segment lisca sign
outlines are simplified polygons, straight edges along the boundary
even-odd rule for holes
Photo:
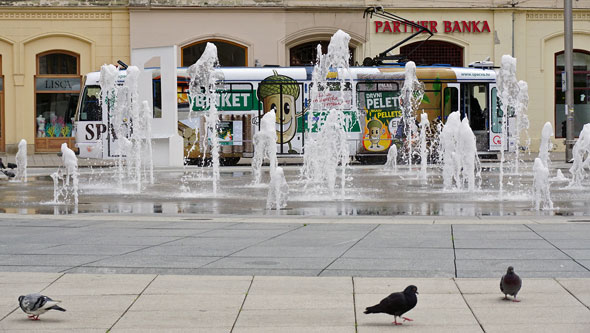
[[[447,33],[478,33],[491,32],[489,25],[487,21],[448,21],[413,21],[417,24],[427,28],[434,33],[442,32]],[[410,33],[417,32],[419,29],[402,22],[392,21],[382,21],[374,20],[375,33]]]

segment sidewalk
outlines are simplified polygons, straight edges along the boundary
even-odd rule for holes
[[[499,279],[403,278],[222,276],[136,275],[94,275],[47,273],[0,273],[0,330],[35,332],[131,332],[322,332],[358,332],[362,333],[402,331],[411,332],[520,332],[588,332],[590,328],[590,284],[588,279],[524,279],[519,304],[503,300],[498,285]],[[393,317],[385,314],[363,315],[364,308],[375,304],[391,292],[403,290],[409,284],[417,285],[419,292],[417,306],[405,315],[415,320],[396,327],[391,324]],[[30,321],[18,307],[17,299],[20,294],[36,291],[62,301],[61,306],[67,309],[65,313],[54,311],[42,315],[40,321]]]

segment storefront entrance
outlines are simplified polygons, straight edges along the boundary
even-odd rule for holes
[[[37,74],[35,78],[35,125],[36,131],[35,152],[50,152],[59,151],[63,142],[67,143],[70,148],[74,147],[75,141],[73,130],[73,121],[78,100],[81,80],[79,72],[79,55],[65,51],[50,51],[37,55]]]

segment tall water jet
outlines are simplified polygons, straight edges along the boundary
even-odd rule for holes
[[[507,131],[508,119],[508,114],[514,110],[516,105],[516,98],[519,88],[516,79],[516,59],[508,55],[502,55],[501,66],[497,78],[497,83],[498,95],[502,112],[501,137],[501,157],[500,162],[499,185],[500,197],[502,200],[503,194],[503,188],[504,168],[505,156],[504,151],[509,147],[508,142],[508,135]]]
[[[392,143],[392,144],[388,151],[387,158],[385,165],[385,167],[390,168],[392,168],[394,172],[397,172],[397,158],[398,154],[397,147],[395,143]]]
[[[289,189],[288,185],[285,178],[283,169],[281,167],[277,167],[271,170],[271,174],[266,206],[267,209],[274,209],[279,210],[287,206],[287,201]]]
[[[457,140],[459,129],[461,125],[460,116],[459,112],[456,111],[451,113],[448,117],[446,122],[440,132],[439,139],[439,156],[441,160],[442,166],[443,187],[445,190],[449,190],[453,188],[453,182],[458,185],[460,177],[460,163],[458,159],[457,148]]]
[[[261,183],[262,165],[265,159],[268,159],[269,163],[271,177],[277,165],[277,148],[276,143],[277,139],[276,128],[276,114],[275,109],[271,109],[271,111],[267,112],[262,118],[259,131],[253,136],[254,151],[254,155],[251,162],[253,176],[254,176],[253,184],[257,185]]]
[[[420,174],[420,179],[427,179],[427,169],[428,157],[429,153],[426,140],[427,134],[430,128],[430,124],[428,120],[428,116],[424,111],[421,115],[420,126]]]
[[[404,131],[405,137],[403,155],[405,160],[406,159],[411,170],[413,155],[413,137],[417,130],[416,123],[416,111],[421,103],[424,95],[424,84],[418,81],[416,74],[416,67],[414,62],[410,61],[405,66],[405,80],[400,94],[400,98],[402,113],[402,119],[404,123]]]
[[[550,196],[549,169],[544,165],[541,159],[537,157],[534,162],[533,169],[534,178],[533,181],[533,199],[535,210],[553,210],[553,203]]]
[[[65,204],[71,199],[73,199],[74,205],[78,206],[78,162],[75,153],[68,147],[66,143],[62,143],[61,147],[63,171],[61,167],[54,173],[51,176],[54,182],[54,203],[61,203],[60,198],[63,198]]]
[[[546,122],[543,127],[541,134],[541,140],[538,157],[540,159],[544,166],[548,168],[550,165],[550,158],[549,153],[552,148],[552,144],[550,138],[553,134],[553,130],[551,122]]]
[[[517,82],[518,88],[518,92],[516,97],[515,120],[516,121],[514,134],[515,150],[514,170],[517,175],[519,173],[520,151],[520,136],[523,131],[527,137],[525,144],[525,151],[528,152],[530,143],[530,137],[528,137],[529,121],[527,113],[529,100],[528,91],[528,84],[523,80]]]
[[[572,151],[573,157],[573,164],[569,170],[572,176],[572,178],[568,186],[570,188],[581,188],[586,177],[586,173],[585,169],[588,168],[590,171],[590,124],[585,124],[582,130],[579,135],[578,139],[575,144]]]
[[[462,121],[459,130],[458,137],[457,152],[460,156],[461,176],[462,182],[467,184],[468,191],[474,191],[475,189],[480,187],[481,179],[481,168],[477,152],[476,138],[469,124],[469,120],[466,116]]]
[[[216,85],[221,76],[214,70],[219,64],[216,46],[212,43],[207,43],[203,53],[197,62],[188,68],[190,79],[189,95],[192,104],[202,100],[205,112],[205,126],[207,134],[202,136],[205,142],[200,145],[205,148],[202,151],[203,160],[205,159],[208,146],[211,153],[212,167],[212,172],[213,194],[216,195],[220,176],[219,165],[220,167],[219,155],[220,145],[218,133],[219,122],[218,101],[218,94],[216,90]],[[191,106],[190,109],[196,108],[196,104]]]
[[[481,169],[477,153],[475,136],[469,125],[469,121],[466,117],[461,122],[459,112],[455,111],[450,114],[440,134],[440,144],[439,155],[441,158],[443,166],[443,189],[448,190],[455,188],[462,189],[467,182],[467,190],[472,191],[480,187],[481,175]]]
[[[18,145],[18,149],[17,153],[15,157],[15,161],[17,166],[16,171],[16,175],[15,179],[23,182],[27,182],[27,143],[25,139],[21,139]]]
[[[310,90],[311,99],[310,114],[320,114],[315,124],[311,120],[315,116],[309,117],[304,155],[304,161],[301,172],[306,188],[313,187],[319,190],[326,190],[330,195],[334,194],[336,180],[339,166],[340,168],[340,184],[341,196],[344,196],[346,180],[346,169],[349,162],[349,147],[346,130],[352,126],[352,117],[345,115],[344,108],[348,105],[355,111],[355,94],[345,94],[346,89],[352,87],[352,76],[349,69],[350,54],[348,45],[351,37],[339,29],[332,37],[329,45],[327,54],[322,54],[320,45],[318,45],[318,61],[314,68],[312,75],[312,84]],[[332,71],[336,71],[339,81],[339,92],[336,96],[340,102],[339,107],[324,111],[321,101],[323,96],[333,94],[330,90],[334,85],[334,81],[327,78]],[[311,131],[314,126],[318,128],[317,132]],[[352,99],[352,104],[346,97],[348,96]]]

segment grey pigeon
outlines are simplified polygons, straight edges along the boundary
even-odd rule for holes
[[[43,314],[49,310],[56,310],[60,311],[65,312],[66,310],[56,305],[61,302],[42,295],[37,293],[33,293],[23,296],[19,296],[18,300],[20,308],[29,315],[28,318],[34,320],[39,320],[39,315]]]
[[[507,295],[514,296],[513,302],[520,302],[516,298],[517,294],[521,288],[522,284],[521,278],[514,272],[514,268],[511,266],[509,266],[506,274],[502,276],[500,283],[500,287],[501,291],[506,295],[504,299],[508,299]]]
[[[413,285],[409,285],[403,292],[397,292],[391,294],[385,298],[378,304],[367,308],[364,312],[365,314],[378,313],[384,313],[394,315],[394,320],[393,324],[398,325],[403,325],[397,322],[397,317],[401,317],[405,321],[414,321],[411,319],[406,317],[402,317],[402,315],[416,306],[417,302],[416,294],[418,294],[417,287]]]

